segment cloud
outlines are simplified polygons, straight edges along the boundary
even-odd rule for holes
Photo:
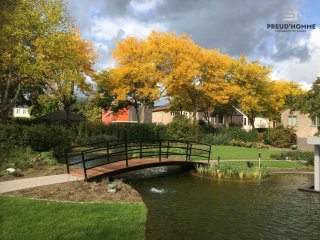
[[[136,0],[131,0],[128,6],[128,9],[130,9],[137,14],[143,14],[154,10],[157,6],[158,5],[162,4],[164,2],[161,0],[144,0],[140,1]]]
[[[159,31],[166,31],[166,27],[163,24],[155,22],[141,22],[137,20],[130,17],[126,17],[122,18],[123,17],[115,18],[101,17],[96,20],[92,26],[91,30],[91,34],[95,39],[102,40],[106,40],[119,39],[126,38],[130,36],[136,36],[140,38],[145,38],[150,34],[152,30]]]
[[[284,60],[275,60],[271,58],[265,59],[263,61],[273,66],[274,70],[272,77],[275,79],[284,79],[301,83],[305,88],[310,87],[311,82],[315,81],[317,76],[320,71],[320,44],[319,46],[320,40],[320,28],[315,28],[317,29],[311,31],[309,35],[304,39],[302,39],[307,49],[310,54],[308,60],[302,62],[297,59],[294,55]]]
[[[304,90],[310,90],[312,86],[312,84],[310,83],[308,83],[304,81],[298,83],[302,86],[303,91]]]
[[[297,33],[279,33],[266,28],[267,23],[280,23],[284,12],[294,9],[301,13],[302,5],[306,6],[306,0],[254,0],[226,0],[216,1],[200,0],[196,1],[192,0],[110,0],[106,1],[102,0],[89,1],[85,0],[67,0],[69,13],[74,17],[84,39],[93,41],[100,57],[95,67],[99,70],[115,65],[111,57],[111,53],[115,46],[115,41],[131,36],[135,36],[141,38],[145,37],[153,30],[169,32],[186,33],[198,44],[206,48],[218,48],[223,52],[236,57],[244,53],[251,59],[266,62],[274,67],[273,77],[309,83],[314,80],[319,71],[319,40],[317,32]]]

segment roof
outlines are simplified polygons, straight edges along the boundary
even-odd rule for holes
[[[245,114],[237,108],[234,108],[233,116],[245,116]]]
[[[28,108],[30,107],[26,105],[20,106],[22,105],[18,106],[14,106],[13,108]]]
[[[164,111],[169,110],[171,106],[170,105],[168,102],[167,104],[160,106],[154,107],[152,110],[152,112]]]
[[[58,110],[60,111],[53,112],[42,116],[37,118],[37,119],[44,120],[67,120],[67,114],[65,110]],[[70,112],[70,120],[73,121],[79,121],[84,120],[84,117],[81,116],[74,113]]]

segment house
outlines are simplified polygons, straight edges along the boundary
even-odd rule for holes
[[[29,111],[29,107],[27,106],[17,106],[13,108],[13,118],[31,118],[31,116]]]
[[[272,126],[270,121],[269,120],[269,119],[259,116],[256,116],[254,120],[254,128],[257,129],[262,129],[260,130],[271,128]],[[249,123],[249,119],[247,115],[240,110],[236,108],[235,107],[235,111],[240,113],[240,119],[242,119],[242,123],[241,127],[245,130],[248,131],[252,130],[252,125]]]
[[[286,127],[291,127],[295,129],[296,130],[297,140],[297,144],[299,148],[300,149],[309,150],[313,150],[312,146],[307,144],[307,138],[313,136],[317,133],[318,129],[317,129],[320,125],[320,116],[319,118],[317,117],[313,119],[310,118],[308,114],[303,114],[299,112],[301,111],[291,111],[289,108],[281,113],[281,124]]]
[[[227,125],[229,126],[240,127],[247,131],[251,130],[252,126],[249,124],[249,120],[247,116],[240,110],[234,107],[234,111],[232,115],[226,118],[222,115],[218,115],[214,114],[211,115],[209,120],[210,124],[216,127],[223,127]],[[164,105],[155,107],[152,111],[152,122],[159,124],[167,124],[171,122],[176,115],[183,115],[191,119],[193,115],[191,112],[183,111],[176,111],[170,110],[170,104],[166,104]],[[261,129],[265,129],[270,127],[269,120],[261,117],[256,117],[254,124],[255,128]],[[206,121],[204,114],[198,111],[196,118],[200,120]]]
[[[110,109],[106,109],[102,110],[102,122],[106,124],[117,123],[138,123],[138,119],[137,118],[135,109],[132,107],[128,107],[130,108],[125,108],[120,110],[116,113],[115,113]],[[150,123],[152,118],[152,111],[149,107],[145,109],[144,119],[143,123]],[[139,114],[141,120],[141,109],[139,109]]]
[[[37,120],[58,121],[61,120],[63,121],[66,121],[67,119],[67,112],[64,110],[57,110],[59,111],[52,112],[42,116],[38,117]],[[69,117],[70,121],[81,121],[86,119],[84,117],[72,112],[70,112]]]
[[[169,103],[161,106],[158,106],[152,109],[152,123],[163,124],[167,124],[171,122],[172,122],[173,118],[178,115],[183,115],[189,118],[192,118],[193,115],[192,112],[184,111],[175,111],[171,110],[170,111],[171,107]],[[200,120],[204,120],[204,118],[202,114],[201,113],[197,113],[197,119]]]

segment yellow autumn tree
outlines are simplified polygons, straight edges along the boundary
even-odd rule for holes
[[[301,85],[291,81],[291,82],[283,80],[275,80],[270,83],[271,91],[270,95],[268,97],[268,103],[264,108],[264,116],[268,117],[270,120],[277,121],[279,120],[280,114],[283,111],[291,105],[296,97],[301,95],[305,93],[302,89]]]
[[[93,74],[93,65],[96,58],[96,54],[91,43],[81,39],[79,31],[75,29],[73,32],[61,32],[49,35],[46,39],[41,39],[38,43],[39,48],[38,53],[41,57],[41,64],[43,64],[44,71],[43,72],[45,79],[46,94],[50,97],[61,102],[67,114],[67,119],[69,122],[70,110],[71,106],[76,102],[76,90],[80,91],[84,93],[90,91],[91,87],[86,81],[86,76],[89,76]]]
[[[113,57],[117,63],[117,66],[109,71],[111,82],[108,84],[112,85],[112,93],[116,95],[116,103],[128,100],[135,109],[138,122],[144,122],[144,116],[146,107],[152,105],[154,101],[158,100],[163,92],[161,88],[160,82],[162,78],[162,73],[157,68],[155,64],[156,60],[152,54],[153,48],[146,40],[142,40],[132,37],[121,42],[117,42],[116,48],[112,54]],[[141,106],[141,117],[139,114],[139,109]]]
[[[206,113],[208,119],[209,111],[213,110],[214,106],[225,104],[229,101],[238,89],[228,78],[231,67],[232,60],[229,56],[221,54],[218,50],[210,50],[204,49],[197,45],[186,35],[177,35],[173,33],[152,33],[148,39],[154,47],[154,54],[157,60],[156,64],[157,68],[163,72],[161,81],[166,91],[167,95],[184,105],[185,110],[192,109],[194,121],[199,110]]]
[[[240,88],[232,80],[231,75],[234,63],[234,60],[230,56],[222,54],[217,50],[203,50],[204,53],[199,60],[200,60],[200,70],[201,88],[202,94],[200,98],[201,102],[200,108],[208,122],[209,118],[212,112],[220,111],[226,118],[233,113],[233,107],[241,94]]]
[[[229,78],[232,60],[229,56],[221,54],[218,50],[207,50],[202,48],[196,44],[185,34],[179,35],[171,33],[152,32],[147,39],[128,38],[122,42],[118,42],[116,48],[113,52],[113,58],[117,61],[117,66],[110,70],[110,77],[113,82],[108,85],[114,85],[113,92],[116,96],[116,101],[130,100],[135,109],[138,117],[138,107],[142,106],[142,114],[145,107],[157,100],[165,93],[169,98],[174,99],[182,104],[185,110],[191,110],[195,121],[198,111],[203,109],[212,110],[214,105],[222,104],[226,104],[235,96],[239,89]]]
[[[243,54],[239,59],[236,60],[236,66],[234,71],[231,77],[233,82],[240,88],[241,93],[241,97],[239,100],[239,106],[244,113],[248,116],[249,123],[254,127],[254,120],[256,117],[265,113],[266,106],[270,105],[270,97],[272,94],[272,86],[270,78],[271,67],[264,66],[258,61],[248,61]]]

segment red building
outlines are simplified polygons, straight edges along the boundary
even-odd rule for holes
[[[102,111],[102,122],[106,124],[116,123],[117,122],[136,123],[138,122],[137,119],[135,111],[136,110],[132,107],[128,108],[125,108],[121,110],[116,113],[113,113],[113,111],[109,109],[105,110]],[[152,120],[152,113],[151,109],[147,108],[145,112],[145,117],[144,122],[151,122]],[[141,114],[139,110],[139,114],[141,118]]]

